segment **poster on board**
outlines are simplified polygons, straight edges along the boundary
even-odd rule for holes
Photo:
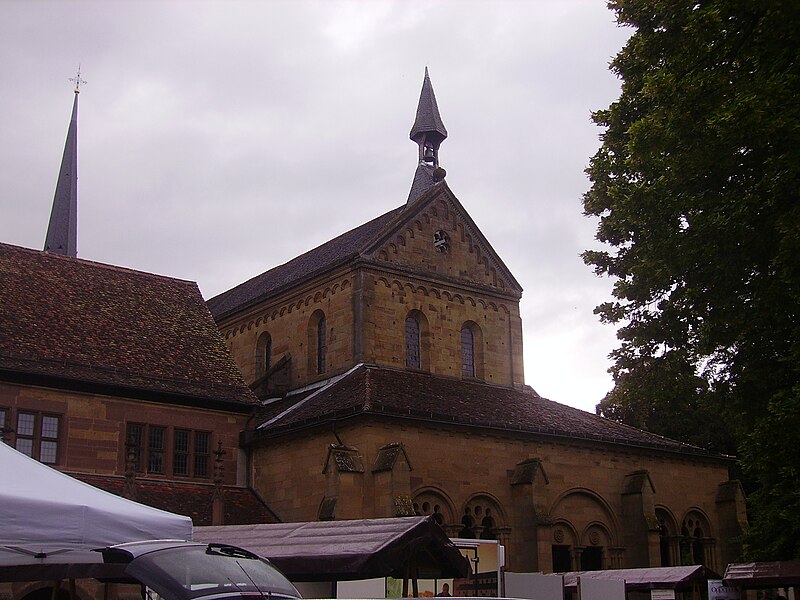
[[[724,586],[722,580],[714,580],[708,579],[708,600],[740,600],[740,588]]]

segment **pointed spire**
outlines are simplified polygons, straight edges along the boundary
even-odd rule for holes
[[[415,119],[409,137],[419,145],[419,161],[407,202],[409,206],[420,196],[434,185],[445,177],[445,170],[439,166],[438,150],[441,143],[448,135],[440,115],[427,67],[426,68]]]
[[[77,124],[78,96],[80,92],[80,84],[85,83],[80,77],[80,67],[76,78],[71,78],[75,83],[73,107],[54,198],[44,249],[46,251],[72,257],[77,257]]]
[[[409,137],[419,145],[419,157],[420,163],[425,163],[435,167],[439,166],[438,157],[438,148],[442,141],[447,138],[447,131],[440,116],[435,96],[428,72],[428,68],[426,66],[424,79],[416,114],[416,118]]]

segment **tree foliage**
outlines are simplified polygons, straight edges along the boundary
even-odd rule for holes
[[[753,493],[750,514],[752,526],[748,542],[752,557],[777,559],[800,558],[800,446],[793,440],[800,425],[800,144],[800,2],[736,0],[616,0],[609,3],[620,23],[635,30],[610,67],[623,80],[620,99],[592,116],[603,128],[602,145],[587,170],[593,185],[584,198],[584,213],[599,218],[597,236],[605,249],[585,251],[584,259],[598,274],[614,277],[613,300],[596,308],[602,321],[619,325],[620,346],[612,352],[615,386],[598,407],[598,412],[615,419],[724,452],[738,451]]]

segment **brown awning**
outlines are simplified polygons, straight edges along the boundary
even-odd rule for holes
[[[270,560],[293,582],[351,580],[390,576],[401,578],[412,575],[415,567],[424,568],[425,577],[452,578],[469,576],[469,563],[432,517],[405,517],[396,518],[290,523],[197,527],[194,531],[194,541],[224,543],[241,547]]]
[[[679,591],[690,590],[694,584],[704,582],[710,579],[722,579],[717,573],[703,566],[697,565],[693,566],[640,568],[596,571],[584,571],[564,573],[564,588],[572,591],[576,589],[578,577],[608,580],[625,581],[626,591],[660,589],[674,589]]]
[[[733,563],[728,565],[723,578],[725,585],[753,588],[764,588],[800,585],[800,560],[793,561],[760,562],[746,563]]]

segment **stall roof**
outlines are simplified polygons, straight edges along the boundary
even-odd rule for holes
[[[788,561],[741,563],[733,563],[728,565],[723,578],[726,585],[754,588],[767,588],[800,585],[800,560]]]
[[[722,579],[717,573],[701,565],[692,566],[639,568],[611,570],[567,572],[563,574],[565,589],[574,590],[577,586],[578,577],[608,580],[624,580],[626,584],[626,591],[658,589],[668,589],[683,590],[690,589],[693,584],[707,581],[709,579]]]
[[[404,517],[396,518],[202,527],[195,528],[194,537],[195,541],[226,543],[240,546],[272,561],[291,581],[321,581],[352,580],[388,576],[404,577],[406,566],[417,564],[435,572],[435,577],[466,577],[469,573],[468,562],[432,517]]]
[[[118,571],[117,567],[102,564],[102,556],[92,550],[117,543],[157,538],[192,539],[192,519],[133,502],[91,486],[45,465],[0,442],[0,472],[8,474],[0,488],[0,581],[50,580],[63,578],[104,576]]]

